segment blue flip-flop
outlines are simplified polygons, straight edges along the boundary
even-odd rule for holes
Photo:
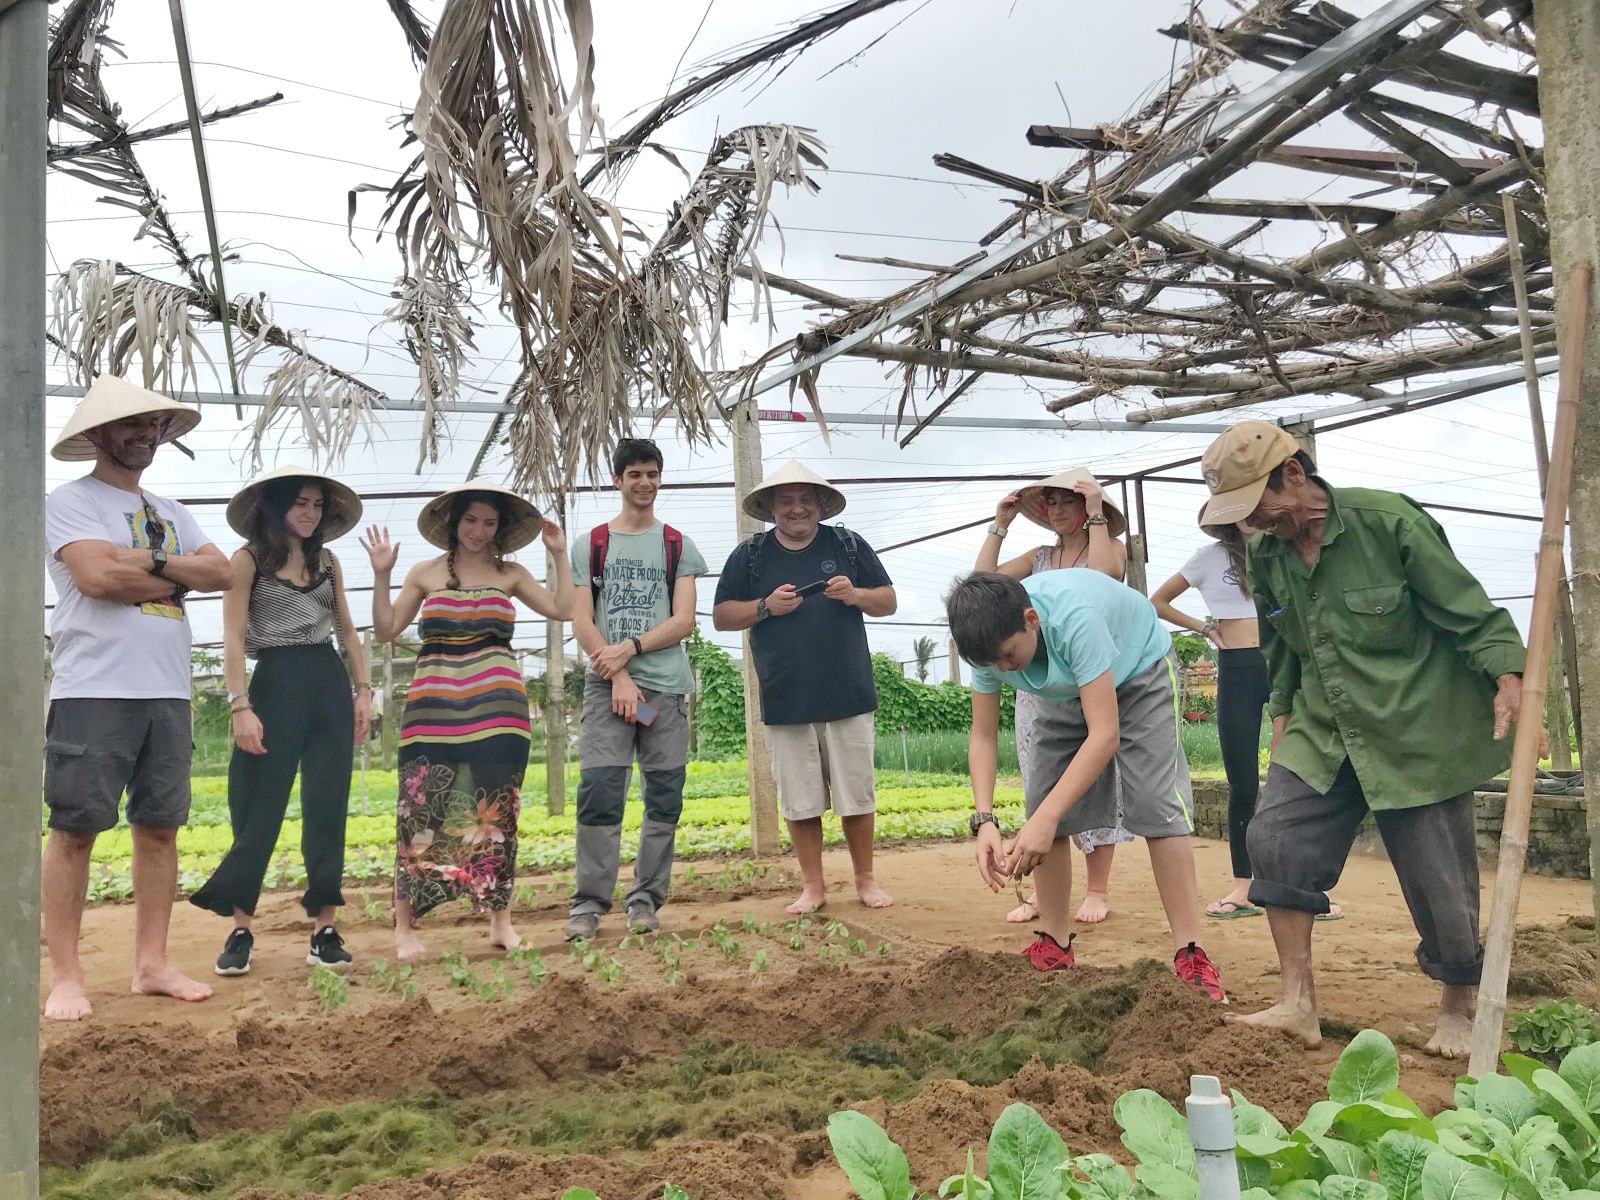
[[[1324,913],[1314,914],[1314,921],[1335,921],[1342,920],[1346,917],[1341,906],[1338,912],[1331,911]]]
[[[1264,911],[1259,907],[1239,903],[1224,899],[1213,902],[1219,905],[1228,905],[1233,911],[1219,912],[1214,912],[1208,907],[1205,915],[1211,919],[1232,919],[1259,915]]]

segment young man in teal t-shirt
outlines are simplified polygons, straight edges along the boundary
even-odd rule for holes
[[[594,937],[611,906],[619,868],[621,823],[634,760],[639,761],[645,810],[632,885],[623,902],[629,930],[642,933],[660,928],[657,913],[667,896],[686,771],[689,730],[686,699],[695,685],[684,641],[695,626],[696,577],[707,573],[702,555],[689,539],[656,519],[653,505],[661,483],[662,455],[653,440],[623,439],[613,455],[614,482],[623,501],[619,515],[572,544],[571,555],[576,592],[573,617],[574,637],[592,662],[586,677],[579,739],[580,779],[577,797],[576,881],[564,934],[569,940]]]
[[[973,668],[969,766],[976,811],[972,820],[980,876],[992,891],[1000,891],[1002,877],[1035,874],[1041,933],[1024,952],[1039,971],[1073,966],[1069,921],[1072,834],[1113,823],[1120,803],[1122,826],[1146,840],[1160,897],[1176,944],[1174,971],[1186,981],[1225,1002],[1218,973],[1198,944],[1200,913],[1192,847],[1192,788],[1178,730],[1176,682],[1170,640],[1146,597],[1096,571],[1041,572],[1020,582],[1000,573],[977,572],[958,582],[945,598],[949,625],[959,651]],[[1006,847],[993,811],[1001,683],[1041,697],[1025,793],[1026,821]]]

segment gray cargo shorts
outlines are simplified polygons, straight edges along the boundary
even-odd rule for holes
[[[1169,655],[1116,688],[1120,735],[1114,757],[1091,787],[1059,821],[1057,839],[1119,824],[1129,833],[1148,838],[1180,836],[1192,833],[1192,787],[1186,758],[1179,738],[1175,667]],[[1025,810],[1031,816],[1060,779],[1088,735],[1080,700],[1052,700],[1041,696],[1025,783]]]
[[[98,834],[117,826],[120,799],[126,793],[128,824],[156,828],[175,828],[186,824],[190,806],[190,771],[193,743],[192,710],[189,700],[66,698],[50,703],[46,729],[45,797],[49,828],[81,834]]]

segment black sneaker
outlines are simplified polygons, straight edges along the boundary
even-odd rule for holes
[[[342,939],[335,928],[330,925],[318,929],[311,937],[309,950],[306,960],[307,964],[313,966],[320,965],[336,969],[347,967],[352,963],[352,955],[344,949]]]
[[[215,962],[215,973],[220,976],[239,976],[249,973],[251,966],[251,956],[253,945],[253,935],[249,929],[235,928],[228,937],[224,949]]]

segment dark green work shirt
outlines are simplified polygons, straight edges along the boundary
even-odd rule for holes
[[[1328,790],[1348,757],[1372,809],[1397,809],[1426,805],[1469,791],[1506,768],[1511,741],[1494,742],[1492,704],[1498,676],[1523,672],[1525,647],[1509,614],[1495,605],[1451,550],[1441,527],[1408,496],[1360,488],[1333,489],[1318,479],[1330,498],[1318,562],[1308,569],[1290,542],[1263,535],[1253,538],[1247,551],[1251,587],[1261,620],[1261,645],[1271,673],[1270,716],[1290,715],[1274,759],[1320,792]]]

